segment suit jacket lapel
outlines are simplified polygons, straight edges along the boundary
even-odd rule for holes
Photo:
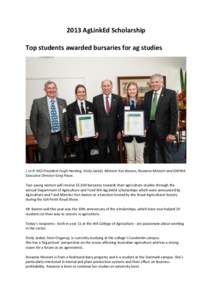
[[[115,105],[115,97],[114,99],[113,94],[111,94],[111,105],[109,114],[111,114]]]
[[[57,103],[58,107],[59,117],[60,127],[63,123],[63,111],[64,107],[61,102],[60,99],[57,98]]]
[[[81,114],[81,112],[78,105],[77,100],[75,102],[75,110],[76,114]]]
[[[141,103],[140,102],[136,102],[136,109],[134,110],[139,111],[141,110]]]
[[[85,102],[86,114],[91,110],[89,102],[86,100]]]
[[[50,127],[51,126],[50,111],[49,113],[48,101],[47,96],[43,98],[43,111],[46,115],[49,122]]]
[[[149,118],[151,113],[151,108],[153,93],[153,89],[149,95],[149,102],[148,100],[147,105],[149,112]]]
[[[102,93],[102,97],[100,98],[102,98],[100,102],[102,107],[102,109],[107,116],[107,113],[105,109],[104,100],[104,96]]]
[[[158,100],[157,108],[156,109],[156,114],[158,110],[158,109],[161,104],[162,100],[163,102],[164,92],[164,87],[161,91],[160,96]]]

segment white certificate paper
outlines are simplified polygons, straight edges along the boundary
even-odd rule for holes
[[[142,111],[125,111],[124,114],[124,133],[125,135],[134,136],[144,136],[144,112]]]
[[[94,137],[95,135],[94,117],[94,115],[92,114],[84,114],[82,115],[76,115],[76,124],[77,134],[78,138],[85,138]]]

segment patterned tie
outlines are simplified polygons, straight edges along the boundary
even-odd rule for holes
[[[81,102],[81,114],[85,114],[86,113],[84,107],[83,102]]]
[[[60,129],[58,119],[55,103],[55,100],[51,100],[50,111],[51,127],[53,133],[56,132],[58,132]]]
[[[155,120],[155,116],[157,107],[157,92],[154,92],[153,98],[152,100],[151,107],[150,120],[154,120],[153,121]]]
[[[131,110],[135,110],[136,106],[135,108],[135,102],[136,101],[132,100],[130,102],[130,108]]]
[[[106,111],[108,115],[110,111],[109,97],[110,96],[106,95]]]

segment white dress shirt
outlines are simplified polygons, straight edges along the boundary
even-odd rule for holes
[[[160,89],[156,91],[153,90],[152,101],[154,97],[155,92],[157,95],[157,103],[158,105],[158,100],[159,100],[162,89],[163,88]]]
[[[136,99],[134,98],[130,98],[129,101],[130,106],[131,106],[133,102],[134,105],[134,108],[136,108]]]
[[[78,106],[81,113],[82,115],[81,107],[81,103],[83,103],[83,105],[85,113],[86,113],[86,105],[85,100],[79,100],[77,99]]]

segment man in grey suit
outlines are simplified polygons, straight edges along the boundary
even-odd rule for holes
[[[171,150],[171,145],[175,139],[177,127],[178,119],[178,108],[176,92],[172,90],[164,88],[163,81],[163,76],[159,74],[153,74],[150,79],[151,91],[146,93],[144,99],[145,126],[149,153],[149,163],[173,163],[172,151]]]
[[[30,123],[33,134],[38,143],[39,148],[41,156],[41,161],[44,163],[49,163],[53,162],[62,163],[64,162],[64,143],[69,141],[69,136],[66,109],[67,106],[66,101],[57,97],[57,87],[55,82],[51,81],[46,81],[44,88],[46,95],[47,96],[34,100],[32,105],[30,117]]]

